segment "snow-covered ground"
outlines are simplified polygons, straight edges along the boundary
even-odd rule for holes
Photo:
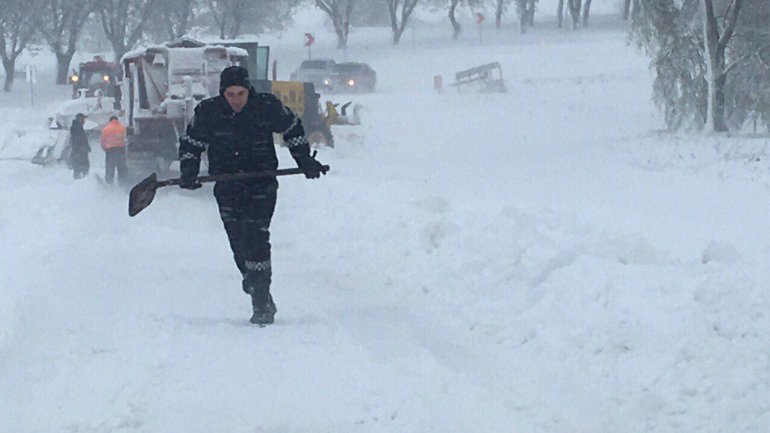
[[[378,92],[349,97],[364,106],[362,127],[337,127],[337,148],[320,150],[319,158],[333,170],[318,182],[296,177],[282,180],[273,227],[274,294],[279,310],[276,325],[261,329],[248,325],[249,311],[209,187],[195,192],[161,190],[151,208],[129,219],[125,192],[103,189],[92,176],[76,183],[64,167],[43,168],[18,160],[0,160],[0,432],[245,432],[297,433],[314,432],[555,432],[766,432],[770,419],[770,261],[768,140],[661,135],[662,118],[650,102],[651,79],[646,58],[628,44],[624,28],[600,17],[593,28],[574,33],[553,30],[546,22],[524,37],[511,27],[495,34],[489,27],[482,46],[470,27],[459,42],[447,41],[448,28],[426,27],[394,49],[385,29],[357,29],[344,58],[369,61],[378,73]],[[0,95],[0,157],[24,157],[42,139],[46,108],[30,108],[22,85],[12,95]],[[508,83],[508,94],[433,93],[433,75],[441,74],[448,83],[456,70],[500,60]],[[304,57],[299,25],[294,36],[267,39],[284,76]],[[320,26],[314,55],[341,57],[328,30]],[[67,95],[68,89],[42,85],[47,102]],[[102,156],[92,154],[93,171],[100,171]],[[283,166],[292,165],[287,151],[279,149]]]

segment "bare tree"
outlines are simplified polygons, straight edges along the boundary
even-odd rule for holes
[[[536,4],[539,0],[527,0],[527,11],[529,16],[528,19],[528,25],[531,27],[535,25],[535,16]]]
[[[520,22],[520,33],[526,33],[527,29],[534,25],[535,4],[537,0],[516,0],[517,12]]]
[[[39,6],[35,1],[15,0],[5,0],[0,10],[0,54],[5,72],[4,91],[9,92],[12,87],[17,58],[25,48],[35,33],[34,23],[36,15],[39,11]]]
[[[219,30],[220,38],[225,39],[225,38],[232,39],[237,37],[240,33],[241,25],[248,9],[253,5],[254,1],[244,0],[206,0],[210,11]]]
[[[189,28],[195,17],[194,11],[194,7],[197,2],[196,0],[162,0],[160,3],[160,10],[165,30],[170,40],[175,40],[180,38],[188,32]]]
[[[580,12],[582,5],[582,0],[568,0],[568,8],[570,16],[572,19],[572,26],[573,30],[578,28],[580,16]]]
[[[580,21],[581,11],[582,7],[582,23],[585,28],[588,24],[592,0],[585,0],[584,4],[582,0],[567,0],[568,4],[568,11],[572,20],[572,28],[576,30]],[[557,24],[559,28],[563,28],[564,10],[564,0],[558,0],[557,9]]]
[[[496,28],[499,29],[501,28],[502,17],[504,13],[507,9],[510,0],[496,0],[495,23]]]
[[[624,0],[623,7],[623,19],[627,21],[630,17],[631,6],[632,0]]]
[[[333,26],[338,39],[337,48],[346,48],[349,34],[350,20],[355,2],[355,0],[315,0],[316,6],[326,13],[332,21]]]
[[[702,0],[704,23],[705,48],[707,72],[706,77],[708,85],[708,103],[706,129],[718,132],[724,132],[728,130],[725,118],[725,85],[729,71],[735,66],[737,61],[728,66],[727,63],[726,52],[728,45],[734,34],[739,14],[743,4],[742,0],[730,0],[724,13],[719,20],[715,12],[713,0]]]
[[[624,20],[629,20],[634,12],[639,10],[639,0],[623,0],[623,7],[622,12]]]
[[[592,0],[585,0],[585,2],[583,6],[582,19],[584,28],[585,27],[587,27],[589,19]]]
[[[113,48],[116,62],[120,61],[121,57],[137,43],[142,36],[146,25],[153,11],[155,0],[100,0],[97,9],[100,16],[103,30]]]
[[[45,40],[56,56],[57,61],[56,84],[67,84],[69,66],[76,49],[83,25],[93,10],[95,5],[93,1],[64,0],[43,0],[42,7],[42,12],[36,24]]]
[[[393,34],[393,43],[398,44],[408,22],[409,18],[413,11],[419,0],[386,0],[389,14],[391,27]]]
[[[453,39],[457,40],[459,37],[462,30],[461,26],[457,20],[455,15],[457,7],[458,7],[460,0],[450,0],[450,7],[448,15],[451,24],[453,29]]]
[[[355,10],[351,16],[351,25],[372,27],[377,26],[384,26],[390,24],[390,19],[388,11],[388,0],[356,0]],[[436,2],[440,0],[423,0],[421,2]]]
[[[291,16],[294,9],[298,4],[298,0],[206,0],[204,10],[196,17],[196,21],[207,21],[219,30],[219,38],[224,39],[234,39],[242,35],[244,29],[248,29],[248,33],[259,33],[270,30],[281,29],[286,23],[291,21]],[[178,2],[195,4],[197,0],[172,0]],[[192,22],[192,15],[187,19]]]

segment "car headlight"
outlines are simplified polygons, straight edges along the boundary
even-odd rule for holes
[[[355,84],[355,80],[351,79],[347,81],[347,84],[350,86],[354,86]]]

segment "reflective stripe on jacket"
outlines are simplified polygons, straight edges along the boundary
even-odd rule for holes
[[[102,130],[101,137],[101,145],[104,150],[108,149],[121,147],[125,147],[126,129],[119,121],[113,120]]]

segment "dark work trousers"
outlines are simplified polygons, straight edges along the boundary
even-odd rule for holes
[[[122,185],[126,182],[127,169],[126,158],[126,152],[125,147],[113,147],[115,148],[106,149],[105,152],[106,157],[105,164],[105,180],[108,184],[112,184],[115,176],[115,171],[117,170],[118,183]]]
[[[271,264],[270,225],[276,203],[277,181],[272,180],[253,180],[222,182],[215,183],[214,193],[234,257],[237,266],[243,277],[243,290],[259,302],[266,302],[270,294],[270,286],[272,273]]]
[[[89,173],[90,165],[88,154],[87,152],[80,151],[78,152],[72,152],[70,157],[70,161],[72,166],[73,172],[73,178],[78,179],[82,178]]]

